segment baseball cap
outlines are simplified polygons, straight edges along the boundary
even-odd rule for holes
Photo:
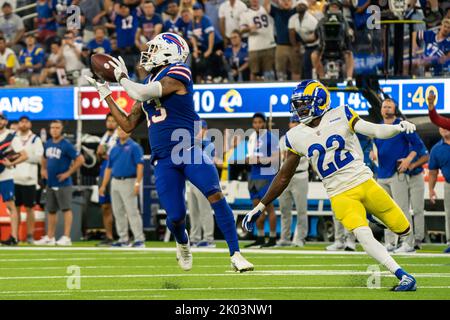
[[[193,6],[193,10],[203,9],[203,7],[200,3],[196,2]]]
[[[308,4],[307,0],[298,0],[295,2],[295,6],[297,6],[301,4],[303,4],[308,7],[309,7],[309,2]]]

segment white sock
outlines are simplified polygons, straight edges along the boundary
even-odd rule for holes
[[[353,230],[353,232],[365,251],[369,255],[381,264],[385,266],[390,272],[395,273],[400,267],[396,262],[389,254],[385,247],[375,239],[371,230],[369,227],[360,227]]]
[[[258,229],[258,236],[260,237],[264,237],[265,236],[265,232],[264,229]]]

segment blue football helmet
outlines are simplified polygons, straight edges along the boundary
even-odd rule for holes
[[[321,82],[314,80],[304,80],[297,85],[293,92],[290,105],[291,107],[291,112],[298,115],[300,122],[307,124],[316,118],[321,117],[324,113],[330,109],[330,95],[328,90]]]

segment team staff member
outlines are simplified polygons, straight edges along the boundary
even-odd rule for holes
[[[145,247],[145,238],[143,232],[143,222],[138,207],[138,197],[143,176],[143,151],[139,144],[132,140],[129,135],[122,129],[118,126],[117,131],[118,139],[115,145],[111,150],[109,155],[107,167],[101,187],[99,191],[100,195],[104,195],[107,186],[111,178],[111,193],[112,207],[116,225],[116,229],[119,235],[119,240],[112,246],[119,247],[125,247],[129,246],[128,225],[129,224],[134,237],[133,247]]]
[[[248,183],[248,189],[254,206],[256,206],[269,188],[271,182],[278,170],[279,160],[279,150],[278,139],[272,135],[270,131],[266,130],[266,117],[261,113],[255,113],[253,116],[252,126],[255,131],[249,139],[248,148],[249,153],[246,158],[246,163],[251,164],[251,171]],[[264,228],[265,218],[265,214],[262,214],[257,221],[258,235],[257,240],[253,243],[247,245],[247,247],[256,246],[270,247],[276,245],[276,217],[273,204],[269,204],[265,209],[269,216],[270,232],[269,242],[265,243],[265,232]]]
[[[47,200],[46,207],[48,214],[48,222],[47,235],[34,243],[38,245],[72,245],[70,236],[72,221],[72,212],[71,208],[72,196],[72,186],[73,184],[71,176],[79,169],[84,162],[84,157],[77,152],[75,148],[63,135],[63,124],[60,120],[55,120],[50,123],[50,139],[44,144],[44,155],[41,161],[41,174],[42,178],[47,180],[47,190],[46,188]],[[57,219],[57,211],[60,210],[64,213],[64,235],[57,241],[55,241],[55,235]]]
[[[36,202],[36,187],[38,183],[38,165],[40,162],[43,155],[43,145],[41,140],[37,135],[32,132],[32,124],[28,116],[23,116],[19,118],[18,129],[16,135],[28,156],[27,160],[17,165],[14,171],[15,195],[15,203],[17,208],[17,212],[20,213],[20,208],[24,205],[27,215],[27,242],[31,245],[34,241],[34,228],[35,220],[33,208]],[[20,222],[20,214],[18,216]]]
[[[305,246],[305,239],[308,233],[307,199],[308,189],[308,169],[309,165],[306,157],[303,157],[300,161],[293,177],[288,186],[279,197],[279,202],[281,214],[281,234],[278,244],[282,246],[291,245],[301,247]],[[292,206],[294,201],[297,213],[297,224],[292,243],[290,242],[291,232]],[[283,136],[280,140],[280,149],[282,160],[286,158],[288,150],[286,146],[286,136]],[[289,129],[290,129],[299,125],[299,117],[294,115],[290,118]]]
[[[97,149],[97,155],[101,162],[99,177],[99,184],[101,187],[104,176],[104,173],[106,169],[107,165],[108,154],[111,149],[115,144],[117,140],[117,135],[116,131],[117,127],[117,122],[110,112],[106,117],[106,131],[102,138],[99,145]],[[110,189],[110,184],[108,184],[106,188],[103,196],[99,196],[99,202],[101,206],[103,218],[103,222],[105,229],[105,239],[100,242],[97,246],[111,246],[113,242],[113,230],[112,232],[113,217],[111,204]]]
[[[385,233],[385,243],[388,251],[403,252],[414,252],[416,244],[420,249],[420,243],[424,236],[424,182],[422,174],[422,165],[428,161],[428,153],[424,144],[416,132],[409,134],[401,133],[391,138],[383,140],[375,138],[374,140],[377,150],[377,156],[379,165],[378,172],[378,182],[393,198],[400,207],[408,219],[411,225],[413,225],[412,217],[410,213],[410,204],[414,212],[414,232],[411,232],[404,240],[400,247],[396,249],[397,236],[388,230]],[[403,120],[396,116],[396,107],[395,102],[391,99],[387,99],[382,102],[381,112],[384,124],[397,125]]]
[[[434,189],[436,184],[439,169],[441,170],[445,179],[444,190],[444,204],[446,216],[445,218],[446,224],[445,223],[446,236],[448,247],[444,252],[446,253],[450,253],[450,130],[442,128],[439,128],[439,132],[443,139],[435,145],[431,150],[430,154],[429,169],[429,183],[428,181],[430,198],[432,203],[435,203],[436,193]]]
[[[431,120],[436,126],[449,130],[450,130],[450,118],[447,118],[438,114],[435,108],[435,103],[436,97],[433,91],[432,90],[427,98],[429,112],[428,113]]]
[[[9,211],[11,222],[11,234],[9,238],[1,243],[4,245],[18,245],[19,216],[14,203],[14,189],[13,170],[14,166],[28,159],[28,157],[23,147],[13,131],[6,129],[8,122],[6,116],[0,111],[0,194],[4,203]],[[12,155],[17,154],[12,157],[7,157],[8,154]]]

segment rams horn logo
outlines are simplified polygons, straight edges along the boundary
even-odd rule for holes
[[[220,103],[220,107],[224,108],[227,112],[234,112],[233,106],[234,107],[242,107],[242,98],[240,94],[237,90],[233,89],[231,89],[225,93],[221,98]]]

